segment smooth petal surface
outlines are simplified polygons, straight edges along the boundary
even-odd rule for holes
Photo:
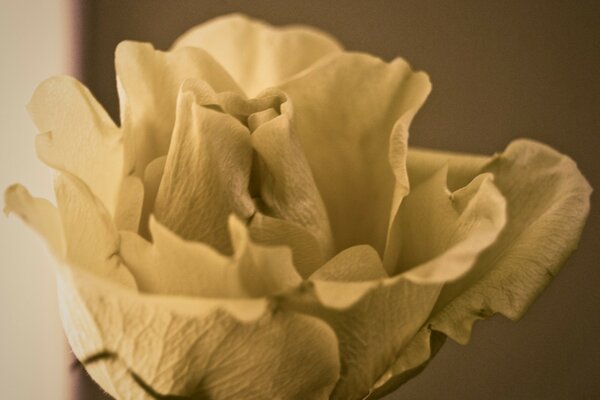
[[[25,187],[19,184],[14,184],[6,189],[4,195],[4,213],[7,214],[15,213],[21,220],[27,224],[45,240],[56,257],[60,259],[64,258],[66,251],[64,234],[59,212],[55,206],[46,199],[32,197]]]
[[[194,88],[184,85],[179,97],[177,115],[173,138],[156,198],[154,213],[159,221],[185,239],[204,242],[225,253],[231,253],[231,245],[227,228],[227,219],[230,213],[234,213],[243,219],[248,219],[254,212],[254,205],[248,191],[252,159],[252,149],[249,130],[234,117],[199,104]]]
[[[297,399],[327,399],[339,373],[339,360],[335,335],[325,323],[314,318],[292,313],[277,312],[266,299],[236,301],[173,297],[149,296],[126,290],[78,270],[64,268],[59,279],[59,289],[61,313],[69,341],[77,357],[85,362],[90,373],[113,397],[121,399],[153,399],[158,394],[164,398],[257,399],[274,398]]]
[[[146,166],[151,160],[167,154],[175,121],[176,101],[181,84],[187,79],[205,80],[216,92],[227,91],[241,92],[237,85],[225,70],[204,50],[192,48],[185,48],[170,52],[157,51],[149,44],[125,41],[119,44],[116,50],[115,59],[120,106],[121,122],[127,140],[133,143],[134,153],[130,156],[135,157],[135,171],[138,176],[142,176]]]
[[[251,19],[243,15],[233,14],[214,19],[206,23],[193,28],[180,37],[174,44],[172,48],[195,47],[202,48],[212,55],[235,79],[249,96],[253,97],[266,88],[278,85],[295,74],[307,68],[323,57],[342,51],[341,47],[337,41],[329,35],[312,27],[300,26],[273,27],[261,21]]]
[[[130,167],[124,158],[125,150],[121,132],[102,107],[97,102],[87,88],[73,78],[62,76],[47,79],[38,86],[28,106],[28,111],[41,133],[36,139],[36,149],[39,158],[51,167],[74,175],[81,179],[102,202],[112,216],[116,218],[122,182]],[[132,201],[128,207],[135,206]]]
[[[424,73],[414,73],[403,60],[397,59],[389,64],[368,55],[345,53],[322,61],[280,87],[290,96],[294,107],[294,128],[302,145],[328,213],[337,251],[359,244],[369,244],[383,255],[387,233],[394,189],[397,184],[390,161],[386,157],[390,150],[390,135],[397,120],[407,113],[413,115],[423,102],[430,90],[429,80]]]
[[[401,355],[379,382],[372,398],[376,398],[394,389],[406,380],[402,376],[422,367],[435,352],[441,334],[463,344],[469,340],[474,322],[498,313],[514,320],[520,318],[548,284],[576,246],[588,213],[591,188],[571,159],[542,144],[527,140],[518,140],[510,144],[504,153],[485,159],[480,156],[435,152],[420,150],[409,153],[408,175],[419,180],[431,172],[432,166],[449,164],[449,175],[458,183],[480,173],[494,174],[494,182],[507,200],[507,224],[495,243],[482,254],[473,268],[460,279],[445,286],[428,321],[411,343],[411,352]]]

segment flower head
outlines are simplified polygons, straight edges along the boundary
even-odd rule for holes
[[[330,36],[308,27],[275,28],[236,14],[212,20],[187,32],[165,53],[145,43],[123,42],[116,51],[121,123],[118,127],[83,85],[69,77],[54,77],[39,85],[28,108],[41,133],[35,142],[39,158],[58,172],[55,183],[56,206],[16,185],[6,190],[6,209],[19,215],[45,238],[57,258],[61,316],[72,349],[98,383],[116,398],[248,398],[349,399],[376,398],[394,389],[421,370],[447,337],[466,343],[474,322],[498,312],[517,320],[557,272],[576,245],[589,208],[590,188],[573,161],[542,144],[526,140],[513,141],[503,153],[490,157],[407,149],[408,132],[412,119],[430,92],[429,78],[399,58],[388,63],[366,54],[347,52]]]

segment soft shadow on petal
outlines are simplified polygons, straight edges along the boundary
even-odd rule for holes
[[[254,205],[248,191],[252,159],[252,149],[248,128],[232,116],[199,104],[201,93],[197,94],[198,87],[190,83],[182,86],[177,106],[177,117],[173,137],[173,142],[169,150],[153,211],[159,221],[185,239],[200,241],[212,246],[221,252],[231,253],[232,249],[227,228],[227,218],[232,212],[247,220],[254,212]]]
[[[337,251],[359,244],[369,244],[383,255],[392,205],[393,192],[398,183],[389,160],[384,156],[389,154],[392,130],[397,121],[406,114],[413,115],[423,102],[431,89],[427,74],[413,72],[405,61],[398,59],[388,63],[364,54],[345,53],[324,60],[280,87],[291,97],[294,108],[294,128],[299,138],[326,206]]]
[[[231,91],[242,93],[228,73],[203,49],[185,48],[170,52],[157,51],[149,44],[125,41],[120,43],[116,49],[115,62],[120,104],[121,124],[127,140],[133,142],[136,175],[142,176],[146,165],[155,158],[167,154],[175,121],[176,101],[181,84],[187,79],[205,80],[217,91]]]
[[[121,132],[102,107],[94,98],[87,88],[73,78],[62,76],[47,79],[37,87],[27,108],[33,120],[41,133],[36,139],[36,150],[39,158],[53,168],[73,174],[83,181],[104,204],[113,217],[117,213],[119,194],[123,178],[129,172],[124,157],[125,150]]]
[[[429,320],[409,345],[410,351],[400,356],[378,383],[372,398],[376,398],[396,388],[413,374],[409,372],[420,370],[434,354],[440,340],[436,337],[443,335],[463,344],[469,341],[474,322],[499,312],[512,320],[518,320],[549,283],[576,246],[589,211],[589,199],[591,188],[572,160],[547,146],[530,140],[518,140],[511,143],[504,152],[491,158],[473,155],[433,152],[425,150],[410,150],[408,168],[411,179],[421,180],[433,171],[431,166],[449,164],[449,175],[458,183],[481,173],[491,173],[495,177],[494,182],[507,201],[507,223],[496,242],[481,254],[474,267],[460,279],[445,285]]]
[[[194,296],[206,298],[239,298],[269,296],[279,294],[299,286],[302,280],[293,266],[291,249],[281,246],[263,246],[251,241],[247,227],[232,214],[228,219],[229,230],[235,252],[230,256],[223,255],[204,243],[183,240],[153,218],[150,221],[151,243],[130,232],[121,232],[120,256],[135,277],[140,290],[146,293],[181,296]]]
[[[277,91],[272,91],[281,95],[285,100],[280,107],[281,114],[274,117],[257,126],[252,133],[251,139],[256,155],[253,171],[262,207],[258,207],[262,212],[272,217],[287,221],[301,228],[314,237],[319,247],[316,251],[320,253],[321,263],[333,256],[333,247],[331,230],[325,206],[318,190],[309,165],[297,136],[293,129],[293,123],[295,116],[293,105],[284,95]],[[268,91],[262,95],[269,95]]]
[[[414,217],[417,225],[421,220],[422,226],[408,228],[411,234],[420,236],[413,240],[438,241],[437,250],[405,255],[411,268],[393,277],[370,280],[360,280],[360,273],[369,277],[386,276],[382,263],[375,251],[368,246],[356,246],[339,255],[314,274],[312,289],[298,292],[296,297],[290,297],[290,307],[322,318],[331,325],[339,338],[342,370],[341,378],[334,391],[333,398],[346,399],[361,398],[369,394],[372,387],[396,360],[429,317],[444,284],[456,279],[473,267],[478,256],[496,239],[504,224],[504,200],[487,175],[480,177],[468,187],[451,197],[446,187],[444,168],[420,192],[418,187],[405,200],[402,206],[408,208],[407,213]],[[435,213],[445,214],[445,231],[436,232]],[[335,271],[341,269],[345,272],[336,274],[347,281],[335,280]],[[356,276],[347,276],[346,272],[357,270]],[[435,197],[424,202],[421,197]],[[428,221],[426,215],[432,215]]]
[[[78,270],[64,268],[59,279],[59,291],[61,312],[69,341],[76,356],[84,361],[103,354],[108,357],[98,357],[86,367],[94,379],[115,398],[130,399],[145,399],[151,397],[140,386],[141,381],[155,392],[167,396],[183,396],[193,398],[272,398],[327,399],[339,375],[339,359],[335,334],[325,323],[313,317],[280,311],[266,298],[242,300],[216,300],[167,296],[150,296],[134,293]]]
[[[249,96],[253,97],[264,89],[281,83],[295,74],[307,68],[323,57],[342,51],[341,45],[329,35],[312,27],[298,26],[274,27],[264,22],[237,14],[220,17],[193,28],[183,35],[174,43],[173,48],[192,47],[202,48],[212,55],[235,79]]]

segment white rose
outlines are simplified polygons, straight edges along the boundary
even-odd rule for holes
[[[589,209],[590,187],[572,160],[541,144],[526,140],[513,141],[502,154],[486,157],[406,149],[411,120],[430,92],[429,78],[400,59],[387,63],[365,54],[347,52],[331,37],[308,27],[275,28],[239,15],[222,17],[190,30],[167,52],[154,50],[150,44],[124,42],[115,51],[121,109],[121,127],[114,123],[85,87],[71,77],[54,77],[39,85],[28,108],[41,133],[35,142],[39,157],[56,171],[56,207],[47,200],[32,197],[21,185],[6,190],[6,209],[17,214],[45,238],[59,261],[58,276],[61,316],[72,349],[98,383],[114,397],[126,399],[161,398],[262,399],[372,399],[391,391],[421,370],[447,336],[461,343],[467,342],[474,321],[498,313],[517,320],[557,272],[576,244]]]

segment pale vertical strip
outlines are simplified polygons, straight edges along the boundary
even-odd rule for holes
[[[60,400],[69,399],[68,369],[69,357],[58,314],[54,278],[54,262],[42,241],[15,217],[6,218],[0,213],[0,398],[26,400],[33,399]],[[36,160],[33,141],[37,130],[26,113],[25,106],[37,84],[51,75],[75,72],[73,41],[73,16],[71,0],[0,0],[0,191],[13,182],[22,182],[36,195],[53,199],[51,175],[47,168]]]

